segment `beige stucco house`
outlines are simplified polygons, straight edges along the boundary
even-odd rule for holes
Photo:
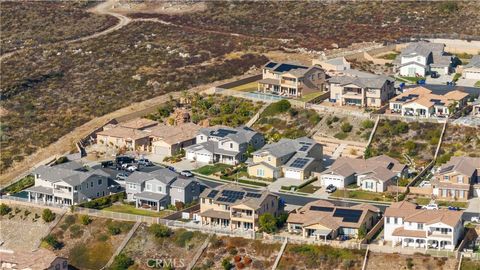
[[[213,189],[208,188],[203,191],[200,196],[200,211],[201,223],[205,226],[229,228],[233,230],[237,229],[248,230],[258,230],[259,227],[258,220],[261,215],[267,213],[277,216],[282,210],[280,205],[278,196],[266,190],[262,191],[247,191],[236,185],[231,184],[220,186]]]

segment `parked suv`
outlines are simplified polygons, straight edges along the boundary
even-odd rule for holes
[[[131,163],[135,162],[135,159],[133,157],[125,156],[117,156],[115,160],[116,163],[118,164]]]
[[[116,175],[116,179],[118,180],[125,181],[126,179],[129,175],[130,174],[124,173],[119,173]]]

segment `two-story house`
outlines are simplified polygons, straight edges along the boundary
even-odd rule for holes
[[[306,204],[306,205],[289,213],[287,221],[287,228],[290,233],[300,233],[305,238],[313,238],[316,240],[327,240],[334,239],[338,236],[345,235],[354,238],[358,237],[358,231],[363,226],[367,232],[378,222],[380,215],[380,211],[377,207],[367,204],[359,204],[349,207],[344,207],[336,206],[330,202],[323,200],[318,200]]]
[[[455,90],[447,92],[441,95],[432,93],[432,91],[424,87],[414,87],[416,88],[407,89],[402,93],[389,101],[389,111],[393,114],[399,114],[403,116],[412,116],[425,118],[436,117],[448,117],[452,112],[451,110],[460,109],[467,105],[469,94],[463,91]]]
[[[216,187],[215,189],[208,188],[203,191],[200,196],[200,215],[202,225],[207,226],[216,226],[233,229],[256,230],[259,228],[258,220],[261,215],[267,213],[277,216],[283,209],[279,202],[279,196],[272,193],[266,190],[262,191],[248,191],[234,184],[230,184]]]
[[[406,201],[394,203],[385,210],[384,219],[384,240],[392,242],[392,246],[401,245],[402,247],[446,249],[453,251],[463,236],[463,230],[462,211],[452,211],[444,209],[436,210],[418,209],[417,205]]]
[[[309,67],[301,65],[289,63],[279,63],[271,61],[264,65],[262,72],[262,80],[259,81],[258,86],[258,92],[270,93],[282,96],[291,97],[301,97],[307,94],[315,92],[321,92],[325,91],[326,76],[324,71],[320,66],[314,65]]]
[[[407,76],[411,77],[418,76],[425,76],[429,74],[433,71],[443,75],[448,75],[452,70],[452,56],[448,55],[444,52],[445,44],[425,42],[417,42],[411,43],[405,48],[401,52],[394,61],[394,63],[401,76]]]
[[[275,179],[284,176],[288,178],[292,178],[302,180],[311,176],[312,172],[321,170],[323,154],[322,146],[311,139],[306,137],[294,139],[295,140],[282,138],[279,142],[266,145],[261,149],[252,153],[252,159],[248,166],[247,172],[251,176],[260,178]],[[300,159],[303,161],[298,165]]]
[[[263,135],[245,126],[236,128],[225,127],[221,126],[215,126],[217,127],[203,128],[202,127],[196,137],[196,144],[185,148],[186,155],[186,159],[203,163],[221,163],[233,165],[243,162],[247,159],[246,152],[249,146],[252,146],[254,150],[261,148],[265,143]]]
[[[359,73],[355,75],[348,75],[334,76],[327,80],[330,92],[330,102],[331,102],[339,106],[351,105],[361,107],[373,107],[378,108],[384,105],[391,98],[395,95],[394,79],[386,76],[380,75]]]
[[[45,203],[50,203],[68,205],[73,205],[81,203],[88,200],[108,195],[110,194],[109,185],[109,175],[101,170],[85,170],[81,164],[72,161],[54,166],[41,166],[34,170],[33,175],[35,179],[35,185],[25,190],[28,194],[29,201],[34,200],[37,202],[41,201]]]
[[[443,165],[436,170],[432,181],[433,193],[439,200],[455,200],[466,201],[473,195],[478,195],[474,190],[474,186],[478,186],[480,179],[480,158],[476,157],[452,157],[449,162]]]
[[[158,211],[165,208],[169,205],[175,205],[177,202],[188,203],[198,199],[200,190],[200,186],[197,181],[190,179],[179,178],[177,173],[176,173],[164,168],[147,173],[136,171],[127,177],[125,181],[126,191],[128,201],[135,201],[137,208],[141,207]]]
[[[349,185],[355,183],[363,190],[375,192],[386,192],[388,185],[394,185],[399,178],[406,175],[409,172],[407,166],[390,157],[385,155],[381,155],[365,159],[358,159],[346,157],[340,157],[326,170],[318,174],[318,177],[322,186],[327,186],[332,185],[338,188],[344,188]]]

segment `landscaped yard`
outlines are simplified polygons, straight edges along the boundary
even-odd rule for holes
[[[455,258],[439,257],[435,257],[427,255],[419,254],[409,255],[381,253],[371,252],[369,255],[366,269],[370,270],[383,269],[404,269],[427,270],[449,270],[456,269],[456,262]]]
[[[435,200],[435,202],[438,206],[443,207],[454,206],[452,207],[467,208],[468,206],[468,202],[452,201],[445,201]],[[426,197],[417,197],[414,202],[420,205],[426,205],[430,203],[431,199]]]
[[[476,87],[480,87],[480,81],[476,81],[478,82],[475,82],[474,86]]]
[[[436,148],[438,144],[442,128],[442,124],[423,122],[416,122],[408,123],[396,120],[380,120],[377,130],[370,146],[365,153],[366,158],[370,157],[385,154],[405,164],[409,164],[411,160],[417,168],[428,164],[433,158]]]
[[[157,211],[141,209],[137,208],[133,205],[117,203],[103,209],[103,210],[113,212],[123,213],[130,214],[147,216],[154,217],[159,217],[161,218],[166,216],[172,213],[172,211],[168,210],[162,210],[158,212]]]
[[[379,58],[389,60],[395,60],[395,59],[399,53],[400,52],[389,52],[391,53],[387,53],[380,56],[377,57]]]
[[[297,190],[298,192],[309,193],[313,193],[320,189],[321,187],[314,186],[313,184],[309,184]]]
[[[243,269],[260,269],[258,270],[270,269],[280,249],[281,243],[266,243],[259,240],[253,240],[237,237],[221,237],[213,236],[207,249],[205,250],[195,266],[195,269],[201,270],[206,269]],[[226,268],[225,265],[231,266],[230,268]]]
[[[101,269],[108,261],[125,236],[133,226],[133,222],[115,221],[108,219],[89,217],[88,223],[83,216],[66,214],[55,228],[51,232],[48,242],[44,241],[41,245],[54,249],[49,243],[59,243],[54,251],[59,256],[67,257],[71,265],[78,269]]]
[[[253,128],[264,134],[268,142],[275,142],[283,138],[288,138],[293,139],[305,136],[307,136],[310,132],[322,118],[316,111],[309,109],[296,108],[292,107],[288,100],[282,100],[271,104],[263,111],[258,120],[254,125]]]
[[[439,165],[448,162],[452,156],[461,156],[480,157],[480,127],[471,127],[449,124],[447,127],[436,163]]]
[[[335,197],[346,198],[357,199],[361,200],[380,201],[391,202],[395,200],[395,195],[390,193],[372,192],[360,190],[348,190],[338,189],[331,195]]]
[[[352,270],[361,269],[365,250],[355,250],[343,248],[337,248],[327,245],[304,245],[288,244],[282,257],[279,264],[278,269],[284,270],[297,269],[347,269]]]
[[[480,261],[472,260],[468,258],[463,258],[462,260],[462,264],[460,270],[476,270],[480,269]]]
[[[17,193],[29,187],[34,185],[35,180],[33,175],[28,175],[11,185],[2,190],[2,192],[13,194]]]
[[[217,163],[213,165],[206,165],[195,170],[197,173],[205,175],[211,175],[225,170],[229,168],[234,168],[232,167],[234,166],[225,164],[219,163]]]
[[[301,101],[308,102],[322,95],[323,94],[325,93],[321,92],[311,92],[313,93],[306,94],[301,97],[303,98],[300,98]]]
[[[317,134],[322,136],[329,137],[333,137],[340,140],[345,140],[366,142],[369,139],[371,131],[373,128],[375,123],[373,120],[364,118],[365,117],[345,116],[339,117],[335,115],[324,116],[320,122]]]
[[[238,86],[229,89],[233,90],[246,92],[250,92],[257,91],[258,87],[258,81],[254,81],[256,82],[252,82]]]

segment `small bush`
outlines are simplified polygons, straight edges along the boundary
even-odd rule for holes
[[[170,236],[172,232],[171,231],[167,226],[160,224],[152,224],[149,228],[149,232],[153,234],[155,237],[160,238],[168,237]]]
[[[223,269],[226,270],[231,270],[229,269],[233,268],[233,264],[230,262],[230,258],[225,258],[224,260],[223,258],[222,265]]]
[[[110,237],[106,234],[101,234],[98,236],[98,240],[102,242],[106,242],[109,238]]]
[[[42,213],[42,219],[46,222],[48,223],[53,221],[55,219],[56,215],[57,214],[53,213],[50,209],[44,209]]]
[[[111,269],[118,270],[122,270],[127,269],[134,264],[134,260],[123,253],[121,253],[115,257],[113,262],[111,266]]]
[[[80,226],[80,225],[75,224],[71,226],[69,230],[70,230],[71,236],[73,238],[79,238],[83,235],[83,231],[84,232]]]
[[[335,134],[334,137],[340,140],[343,140],[348,137],[348,134],[344,132],[339,132]]]
[[[3,203],[1,204],[0,205],[0,215],[2,216],[6,215],[10,213],[12,209],[7,205]]]
[[[363,120],[361,124],[364,129],[370,129],[374,127],[374,122],[371,120]]]
[[[48,245],[54,249],[59,249],[63,246],[62,243],[57,240],[56,237],[50,234],[48,235],[41,240],[46,243]]]
[[[245,266],[246,264],[247,266],[251,264],[252,263],[252,259],[249,257],[245,256],[244,259]]]
[[[175,237],[175,243],[180,247],[185,247],[188,242],[193,238],[194,234],[193,232],[184,230],[185,231],[177,231]]]
[[[82,216],[81,217],[81,222],[83,225],[87,225],[91,223],[92,221],[92,220],[88,215],[84,215]]]
[[[344,122],[341,126],[341,130],[346,133],[351,132],[351,131],[353,127],[350,123],[346,122]]]
[[[108,226],[108,230],[111,235],[117,235],[121,233],[121,230],[119,226],[115,224],[111,224],[109,225]]]
[[[236,262],[240,262],[242,258],[241,257],[240,255],[235,255],[234,258],[235,263]]]

